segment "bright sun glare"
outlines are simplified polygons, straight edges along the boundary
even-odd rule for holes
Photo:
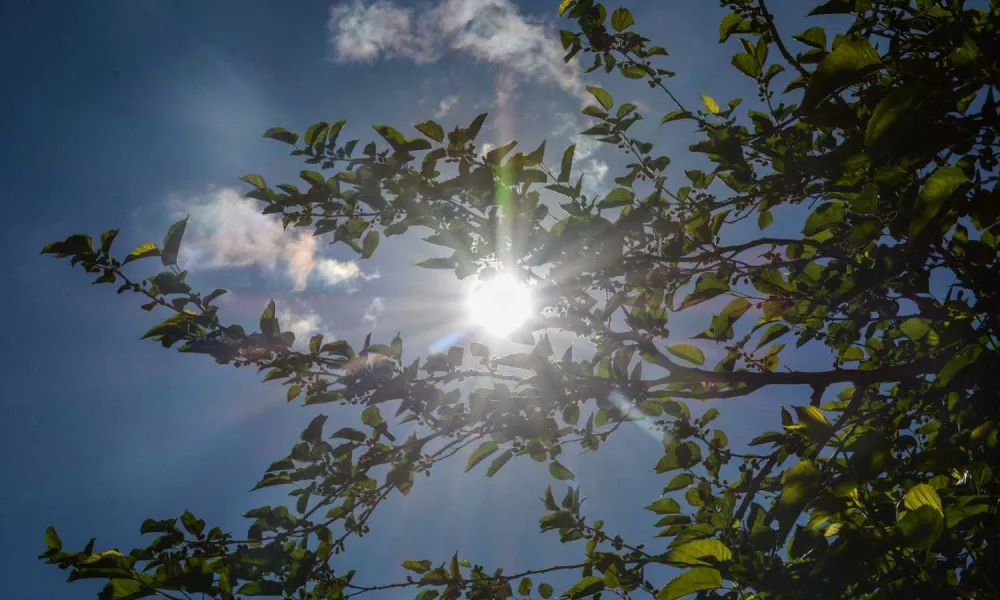
[[[479,285],[470,296],[468,303],[469,316],[473,324],[482,328],[491,335],[505,337],[525,323],[532,311],[532,298],[530,288],[511,274],[500,274]]]

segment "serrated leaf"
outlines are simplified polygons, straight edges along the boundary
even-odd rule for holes
[[[677,501],[669,497],[667,498],[663,498],[645,507],[646,509],[658,514],[677,514],[681,512],[681,507]]]
[[[950,197],[962,186],[968,182],[968,178],[960,168],[953,166],[942,166],[932,173],[927,180],[914,206],[910,221],[909,232],[909,238],[916,238],[926,226],[940,211]]]
[[[634,19],[630,11],[624,8],[618,8],[612,13],[611,24],[616,31],[620,32],[634,25]]]
[[[852,38],[843,41],[821,61],[813,73],[805,92],[802,104],[807,110],[813,108],[826,98],[878,68],[881,64],[880,57],[869,40]]]
[[[920,507],[925,506],[930,506],[942,516],[944,516],[944,509],[940,498],[936,490],[928,484],[918,484],[907,491],[904,497],[904,507],[908,510],[915,510]]]
[[[567,591],[563,593],[562,597],[573,600],[590,596],[605,590],[604,580],[600,577],[589,576],[583,578]]]
[[[902,87],[892,91],[879,102],[870,119],[866,128],[865,145],[870,148],[874,146],[894,125],[905,112],[910,108],[917,96],[916,91],[908,87]]]

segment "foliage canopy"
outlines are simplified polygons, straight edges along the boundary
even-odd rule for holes
[[[289,454],[270,465],[257,487],[290,486],[291,506],[263,506],[249,512],[246,535],[226,533],[189,514],[142,523],[151,545],[130,551],[69,551],[50,527],[42,559],[70,570],[70,579],[106,579],[102,599],[272,596],[340,599],[378,590],[412,591],[419,600],[606,595],[751,599],[999,597],[998,502],[998,384],[988,371],[999,363],[1000,289],[996,87],[1000,81],[1000,17],[996,0],[980,10],[957,0],[830,0],[811,14],[843,16],[844,30],[834,35],[817,25],[783,39],[764,0],[730,0],[719,41],[738,37],[742,48],[731,64],[760,90],[756,110],[702,95],[697,108],[670,90],[665,50],[635,31],[633,14],[588,0],[565,0],[559,7],[566,53],[661,91],[669,108],[661,124],[688,123],[700,138],[689,150],[711,166],[674,174],[668,158],[629,130],[644,114],[598,87],[588,88],[596,103],[582,111],[594,121],[584,133],[616,148],[630,161],[606,196],[587,197],[573,171],[574,146],[554,156],[544,148],[517,154],[511,144],[480,153],[474,143],[487,115],[448,132],[432,120],[416,125],[417,137],[380,124],[377,142],[340,141],[344,122],[314,124],[301,136],[278,127],[264,133],[310,165],[300,173],[306,187],[268,185],[260,175],[243,176],[264,211],[371,257],[384,237],[429,228],[432,242],[454,252],[420,266],[453,270],[459,278],[501,269],[538,284],[543,311],[512,338],[531,349],[501,356],[479,341],[420,359],[404,358],[402,340],[327,341],[316,335],[302,352],[279,327],[272,301],[254,333],[224,322],[214,301],[223,291],[192,291],[177,261],[186,221],[172,225],[162,245],[144,244],[120,259],[112,253],[115,229],[95,240],[79,233],[44,249],[170,315],[143,336],[185,352],[211,355],[219,364],[256,367],[287,387],[288,401],[364,405],[360,424],[330,432],[322,415],[307,427]],[[468,468],[492,476],[513,459],[543,462],[557,481],[575,477],[558,459],[568,446],[596,450],[636,419],[646,419],[663,435],[663,453],[648,460],[665,485],[663,498],[644,508],[657,515],[657,544],[623,539],[581,510],[580,490],[571,488],[561,501],[546,489],[540,529],[582,549],[579,564],[539,566],[513,575],[455,557],[405,560],[409,580],[375,585],[337,567],[337,559],[387,496],[411,491],[415,475],[469,447]],[[798,405],[780,409],[781,429],[759,433],[747,448],[731,449],[726,433],[711,425],[719,410],[690,412],[690,402],[739,398],[781,385],[807,388]],[[703,303],[716,308],[696,342],[671,339],[668,320]],[[781,368],[787,344],[825,347],[830,362],[814,372]],[[565,331],[594,346],[586,358],[555,353],[546,331]],[[126,273],[131,262],[158,258],[165,270],[142,280]],[[776,219],[798,219],[802,234],[779,238],[765,233]],[[577,571],[580,581],[563,591],[543,581],[547,572]],[[455,385],[472,376],[494,382],[464,395]],[[677,567],[668,581],[646,575],[651,565]],[[701,348],[712,346],[723,358],[711,365]]]

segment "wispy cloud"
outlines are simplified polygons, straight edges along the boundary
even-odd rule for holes
[[[328,23],[329,37],[334,59],[341,62],[367,61],[382,57],[401,57],[421,63],[434,61],[449,51],[460,52],[473,58],[497,65],[539,82],[553,84],[578,97],[584,98],[585,88],[576,65],[563,62],[564,51],[550,27],[525,17],[511,0],[442,0],[423,10],[401,7],[391,0],[378,0],[366,3],[357,0],[348,4],[338,4],[331,8]]]
[[[454,105],[456,105],[459,99],[457,95],[449,96],[442,99],[439,104],[434,113],[434,117],[437,119],[441,119],[449,114]]]
[[[181,252],[180,261],[188,269],[207,269],[256,266],[267,270],[281,270],[290,280],[294,291],[305,291],[311,277],[327,285],[348,284],[356,280],[375,278],[378,274],[364,274],[355,261],[341,261],[319,255],[317,239],[310,232],[285,230],[278,218],[272,215],[262,215],[257,201],[242,197],[236,189],[221,188],[203,196],[171,199],[171,208],[176,216],[191,215]]]
[[[363,318],[364,321],[375,325],[386,308],[383,300],[381,297],[374,297],[365,311]]]

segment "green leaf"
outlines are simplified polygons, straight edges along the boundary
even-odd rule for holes
[[[237,593],[246,596],[283,596],[283,587],[281,583],[276,581],[265,581],[252,581],[242,586]]]
[[[923,506],[930,506],[942,516],[944,515],[944,511],[941,500],[934,488],[926,484],[918,484],[910,489],[904,496],[904,507],[908,510],[915,510]]]
[[[821,474],[811,460],[803,460],[785,472],[782,479],[784,485],[779,500],[779,504],[790,506],[803,506],[818,488]]]
[[[419,267],[433,269],[450,269],[455,268],[456,264],[454,259],[450,257],[441,257],[437,258],[431,258],[415,264]]]
[[[253,186],[259,190],[266,188],[266,184],[264,178],[257,174],[247,174],[239,178],[249,184]]]
[[[549,466],[549,473],[555,478],[561,480],[573,480],[575,477],[572,472],[567,469],[567,468],[557,461],[552,461]]]
[[[943,166],[934,171],[928,178],[914,207],[910,221],[909,232],[910,239],[917,237],[931,220],[937,215],[950,197],[961,187],[970,180],[960,168],[953,166]]]
[[[673,600],[697,592],[718,589],[722,587],[721,573],[716,569],[708,567],[698,567],[687,571],[664,586],[656,596],[656,600]]]
[[[646,509],[658,514],[677,514],[681,512],[681,508],[678,502],[671,498],[663,498],[645,507]]]
[[[931,330],[931,320],[917,317],[911,317],[903,322],[900,326],[900,330],[911,340],[915,342],[924,338]]]
[[[758,349],[767,344],[779,338],[790,331],[790,328],[786,325],[781,323],[777,323],[768,327],[768,328],[761,337],[756,347]]]
[[[805,92],[802,104],[805,109],[811,109],[846,86],[856,82],[866,75],[878,69],[881,64],[880,57],[868,39],[851,39],[843,41],[821,61],[813,73]]]
[[[467,129],[469,141],[474,141],[478,135],[489,113],[481,113],[475,117],[470,125]]]
[[[520,581],[518,588],[518,593],[524,596],[529,596],[532,589],[532,582],[530,578],[526,577]]]
[[[513,456],[513,452],[510,450],[505,450],[502,454],[493,460],[490,466],[487,470],[486,477],[493,477]]]
[[[631,190],[624,188],[614,188],[597,206],[602,209],[619,207],[630,204],[634,201],[634,195]]]
[[[55,551],[62,551],[62,542],[54,527],[50,525],[45,529],[45,543],[48,550]]]
[[[707,111],[712,114],[717,114],[720,112],[720,108],[717,102],[711,97],[703,93],[700,96],[700,97]]]
[[[486,458],[498,450],[499,448],[498,444],[493,441],[486,441],[479,446],[469,457],[465,470],[467,472],[473,468]]]
[[[161,261],[164,266],[172,266],[177,264],[177,259],[181,241],[185,232],[186,226],[188,221],[188,217],[174,223],[169,229],[164,239],[161,257]]]
[[[611,25],[615,30],[620,32],[634,25],[634,19],[630,11],[624,8],[618,8],[612,13]]]
[[[574,586],[562,594],[562,597],[573,600],[597,594],[605,589],[604,579],[600,577],[588,576],[578,581]]]
[[[420,574],[427,572],[431,568],[432,564],[430,560],[421,560],[407,559],[402,561],[402,567],[410,571]]]
[[[274,139],[290,145],[295,145],[299,136],[280,127],[272,127],[266,131],[263,135],[264,138]]]
[[[732,553],[728,547],[720,541],[712,539],[705,539],[688,542],[671,550],[666,554],[666,562],[678,565],[685,565],[696,566],[717,564],[730,561],[732,557]]]
[[[145,258],[158,256],[162,255],[159,249],[154,243],[146,243],[135,248],[124,260],[122,264],[127,264],[131,262]]]
[[[877,143],[894,125],[913,103],[917,96],[916,90],[909,87],[902,87],[892,91],[878,104],[871,117],[866,128],[865,141],[866,147],[874,147]]]
[[[705,361],[704,355],[701,349],[689,344],[675,344],[666,347],[667,351],[675,356],[697,365],[703,365]]]
[[[98,600],[132,600],[157,595],[156,590],[134,579],[109,579],[105,586],[98,595]]]
[[[442,142],[445,134],[441,125],[433,121],[429,120],[418,124],[415,127],[417,130],[429,138],[436,142]]]
[[[275,315],[276,308],[274,300],[270,300],[259,320],[260,331],[267,337],[273,338],[278,336],[279,332],[280,332],[277,319]]]
[[[667,485],[664,489],[664,493],[684,489],[693,483],[694,479],[692,475],[687,473],[681,473],[674,477]]]
[[[561,160],[560,172],[558,178],[558,182],[570,182],[572,167],[576,144],[572,144],[565,150]]]
[[[930,505],[923,505],[911,510],[906,511],[897,522],[896,526],[909,546],[920,549],[929,549],[934,543],[943,531],[944,518],[937,507]]]
[[[538,592],[541,597],[546,600],[551,597],[554,591],[552,586],[547,583],[541,583],[538,587]]]
[[[614,105],[614,103],[611,95],[602,88],[595,86],[587,86],[587,91],[591,93],[598,101],[605,110],[610,110]]]
[[[406,140],[402,133],[392,127],[385,125],[376,125],[372,128],[391,145],[394,150],[399,150],[406,142]]]
[[[379,245],[380,239],[380,235],[376,230],[371,230],[366,235],[363,241],[362,248],[362,257],[366,259],[371,257]]]
[[[821,27],[815,26],[809,28],[801,33],[791,36],[796,40],[804,44],[815,48],[824,49],[826,48],[826,31]]]
[[[811,236],[835,223],[843,222],[845,215],[843,202],[835,201],[837,202],[827,202],[820,205],[810,214],[805,223],[803,230],[804,236]]]

